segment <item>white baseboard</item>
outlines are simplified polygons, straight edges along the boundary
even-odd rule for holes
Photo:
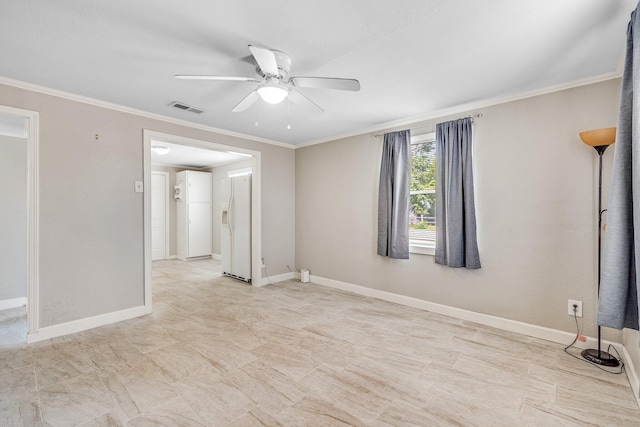
[[[211,256],[213,260],[216,260],[221,261],[221,255],[219,254],[213,254],[212,252]]]
[[[8,309],[17,308],[24,306],[27,304],[27,298],[25,297],[19,297],[21,298],[8,299],[4,300],[0,300],[0,310],[4,310]]]
[[[259,284],[253,284],[256,286],[261,287],[269,284],[287,280],[294,279],[295,277],[294,273],[290,272],[281,274],[273,276],[265,277],[264,277],[260,279]]]
[[[64,323],[41,328],[37,331],[28,334],[27,339],[27,343],[32,343],[69,334],[75,333],[118,322],[142,316],[148,313],[145,306],[140,306],[132,308],[82,319],[72,321]]]
[[[570,344],[575,337],[574,333],[563,331],[480,313],[470,311],[388,292],[317,276],[311,276],[311,282],[317,284],[395,303],[443,315],[492,327],[499,329],[549,341],[560,344]],[[622,356],[625,363],[628,367],[626,371],[635,393],[638,389],[638,380],[632,365],[631,359],[623,344],[603,340],[601,345],[606,346],[613,345]],[[597,339],[593,337],[588,337],[586,342],[577,341],[574,346],[581,349],[597,347]],[[636,376],[634,380],[630,374]]]
[[[634,366],[633,359],[630,354],[626,346],[623,346],[623,359],[625,363],[625,370],[635,397],[639,407],[640,405],[640,380],[637,374],[637,368],[639,367]],[[636,348],[635,351],[640,351]]]
[[[311,282],[329,287],[346,291],[395,303],[484,325],[541,339],[560,344],[570,344],[575,337],[574,333],[567,332],[503,318],[470,311],[388,292],[317,276],[311,276]],[[607,348],[610,344],[617,349],[625,364],[625,371],[637,403],[640,408],[640,380],[637,374],[637,367],[634,366],[633,359],[624,345],[619,343],[603,340],[601,345]],[[584,349],[597,347],[597,339],[593,337],[587,337],[586,342],[577,341],[573,346]],[[640,351],[635,349],[631,351]]]
[[[637,364],[640,363],[640,332],[630,329],[625,328],[623,331],[624,355],[623,359],[625,360],[629,381],[633,389],[637,401],[640,407],[640,365]]]
[[[169,255],[167,259],[171,260],[173,259],[177,259],[177,255]]]

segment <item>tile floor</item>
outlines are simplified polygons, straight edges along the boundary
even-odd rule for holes
[[[416,426],[640,426],[640,413],[625,375],[609,375],[566,355],[559,345],[312,284],[286,281],[259,289],[219,275],[219,268],[214,261],[181,262],[174,260],[154,263],[154,313],[145,317],[31,345],[24,344],[24,309],[0,312],[0,425],[81,426]]]

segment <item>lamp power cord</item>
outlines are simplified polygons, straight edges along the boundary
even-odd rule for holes
[[[573,311],[573,316],[575,321],[576,327],[576,336],[570,344],[564,348],[565,353],[566,353],[574,358],[589,364],[607,373],[616,375],[621,374],[624,370],[625,365],[619,353],[615,347],[610,343],[606,351],[611,354],[611,349],[615,352],[617,356],[616,358],[619,363],[619,369],[615,371],[608,370],[603,368],[597,364],[590,361],[582,357],[577,356],[569,351],[570,348],[574,347],[575,343],[576,343],[580,336],[579,325],[577,317],[577,308],[574,304]]]

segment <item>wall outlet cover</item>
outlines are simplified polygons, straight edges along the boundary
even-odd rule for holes
[[[582,301],[569,299],[568,302],[568,315],[573,316],[574,314],[573,308],[574,304],[577,306],[576,312],[576,316],[578,317],[582,317],[583,316],[582,309],[583,309],[582,305]]]

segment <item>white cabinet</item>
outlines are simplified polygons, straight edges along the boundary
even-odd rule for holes
[[[177,258],[184,260],[199,257],[211,256],[212,246],[212,173],[193,171],[181,171],[176,174],[177,193],[181,197],[176,199],[177,219]]]

